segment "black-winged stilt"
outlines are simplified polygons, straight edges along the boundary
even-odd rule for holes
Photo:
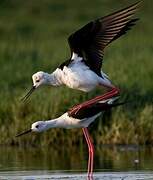
[[[26,134],[30,132],[42,132],[47,130],[51,128],[64,128],[68,129],[77,128],[82,128],[83,133],[85,137],[88,147],[89,154],[88,165],[88,176],[91,177],[93,176],[93,171],[94,151],[94,146],[92,142],[92,140],[90,136],[87,128],[95,119],[101,115],[102,111],[108,110],[109,109],[126,103],[124,102],[122,102],[118,103],[114,101],[119,98],[118,97],[117,95],[116,97],[108,98],[103,98],[103,100],[92,103],[92,105],[81,108],[78,109],[77,112],[72,111],[71,109],[69,110],[61,116],[57,118],[52,120],[42,121],[38,121],[32,124],[31,128],[28,130],[17,135],[16,137]]]
[[[73,89],[77,89],[85,92],[89,92],[99,85],[108,88],[114,91],[110,91],[110,97],[119,92],[117,88],[113,85],[106,74],[101,71],[101,69],[105,47],[113,41],[117,39],[121,36],[125,34],[135,23],[139,19],[131,19],[137,10],[141,2],[138,2],[128,7],[111,14],[95,20],[87,24],[76,32],[69,36],[68,40],[71,51],[71,57],[66,61],[59,66],[53,73],[49,74],[41,71],[36,73],[32,76],[33,84],[32,88],[26,95],[22,100],[26,100],[31,94],[34,90],[43,85],[47,85],[56,86],[65,85]],[[93,104],[95,99],[92,99]]]

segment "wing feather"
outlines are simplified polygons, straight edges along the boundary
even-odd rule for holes
[[[128,7],[111,14],[104,17],[98,19],[87,24],[83,27],[71,35],[69,36],[68,40],[71,51],[71,53],[75,52],[76,53],[80,56],[84,58],[91,69],[99,75],[101,76],[101,69],[102,61],[104,53],[104,50],[107,45],[113,41],[126,33],[133,26],[138,19],[131,19],[137,10],[141,2],[138,2]]]

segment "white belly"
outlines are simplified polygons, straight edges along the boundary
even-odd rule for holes
[[[100,77],[95,74],[97,73],[95,73],[88,68],[83,67],[83,68],[68,67],[64,67],[63,70],[64,75],[62,81],[63,79],[63,84],[64,84],[69,87],[73,89],[76,89],[81,90],[87,92],[88,92],[95,88],[99,83],[99,79],[101,79]]]

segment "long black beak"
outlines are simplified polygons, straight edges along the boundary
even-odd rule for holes
[[[18,137],[28,133],[32,132],[32,129],[30,129],[28,130],[16,135],[15,137]]]
[[[34,91],[36,88],[37,87],[33,86],[32,87],[26,95],[22,98],[21,97],[21,101],[25,102],[30,96]]]

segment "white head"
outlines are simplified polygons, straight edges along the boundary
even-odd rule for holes
[[[23,132],[15,136],[18,137],[25,134],[32,132],[39,132],[37,133],[42,132],[48,129],[47,127],[47,123],[44,121],[38,121],[32,124],[30,129]]]
[[[45,73],[41,71],[38,72],[32,75],[33,85],[36,89],[37,88],[41,86],[42,85],[48,84],[48,78],[47,73]]]
[[[56,120],[52,120],[48,121],[38,121],[32,124],[30,129],[23,132],[15,136],[18,137],[22,135],[26,134],[30,132],[34,132],[38,133],[48,130],[49,128],[53,128],[56,127]]]
[[[30,129],[23,132],[15,136],[18,137],[31,132],[42,132],[48,129],[47,126],[47,125],[46,121],[38,121],[32,124]]]
[[[20,100],[24,100],[23,101],[27,100],[30,95],[39,87],[46,84],[49,84],[50,80],[49,78],[50,78],[49,74],[48,74],[44,72],[40,71],[34,74],[33,75],[32,77],[33,85],[29,92]]]
[[[42,132],[46,130],[47,130],[47,125],[45,121],[38,121],[34,123],[31,125],[31,131],[34,132]]]

